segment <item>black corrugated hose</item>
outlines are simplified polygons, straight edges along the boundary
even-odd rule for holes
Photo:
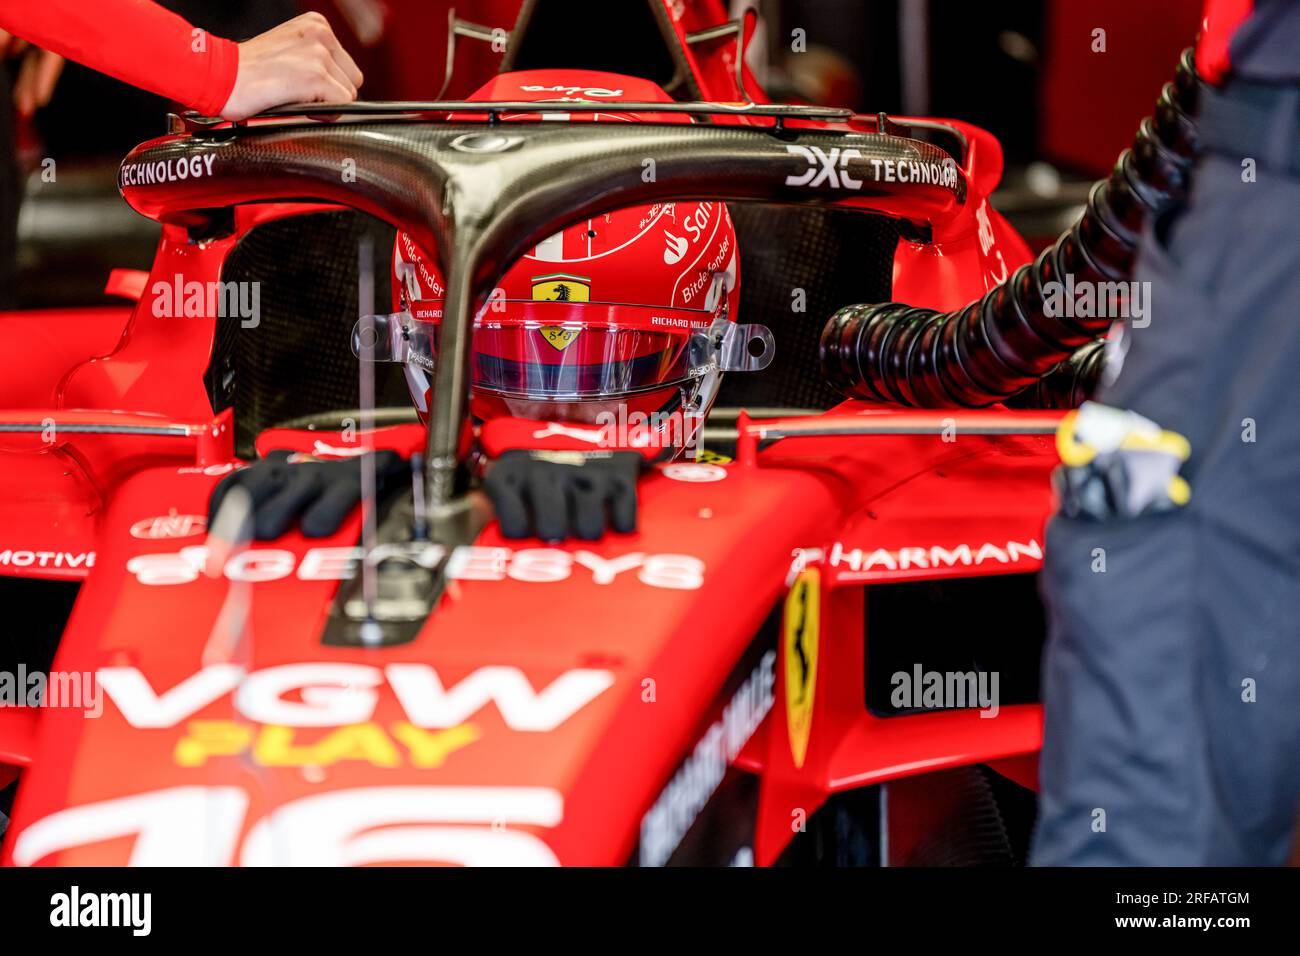
[[[1199,81],[1190,48],[1181,55],[1174,81],[1163,86],[1154,115],[1143,119],[1131,148],[1124,150],[1109,177],[1094,184],[1081,217],[1033,262],[1025,264],[979,299],[952,313],[894,303],[848,306],[834,314],[821,335],[821,369],[832,386],[847,396],[920,407],[985,406],[1026,391],[1024,404],[1055,408],[1076,404],[1092,390],[1102,365],[1101,343],[1095,340],[1110,325],[1111,317],[1079,318],[1044,308],[1044,285],[1073,276],[1074,284],[1128,281],[1142,224],[1184,201],[1198,142],[1195,114]]]

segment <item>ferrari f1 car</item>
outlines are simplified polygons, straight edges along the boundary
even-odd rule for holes
[[[1013,863],[1023,858],[1032,820],[1040,721],[1036,675],[1044,626],[1036,586],[1059,411],[978,408],[1022,389],[1096,330],[1046,336],[1057,350],[1028,348],[1041,323],[992,341],[981,319],[1018,302],[1005,281],[1045,268],[987,201],[1002,171],[994,137],[966,123],[767,103],[739,55],[753,22],[725,22],[720,3],[646,5],[630,41],[657,53],[590,62],[557,49],[546,3],[525,3],[500,73],[473,99],[282,109],[235,125],[188,114],[125,158],[119,180],[125,202],[164,225],[152,272],[112,277],[129,308],[6,314],[0,367],[0,590],[23,623],[8,625],[12,672],[45,678],[44,707],[0,707],[0,780],[15,797],[2,857],[11,864],[834,864]],[[634,396],[650,380],[706,414],[684,454],[647,456],[635,532],[562,542],[506,538],[478,489],[495,413],[560,453],[585,424],[548,411],[520,383],[525,359],[580,398],[585,374]],[[206,526],[213,489],[228,474],[278,449],[325,460],[376,447],[415,455],[414,479],[316,539],[292,527],[268,542]],[[601,256],[634,244],[697,296],[658,310],[600,288]],[[376,308],[371,287],[397,237],[397,300]],[[605,323],[573,320],[574,302],[607,304]],[[511,354],[483,355],[513,317]],[[704,257],[724,220],[735,245]],[[515,399],[494,413],[475,404],[488,393]],[[453,42],[487,32],[454,20]],[[685,319],[668,345],[653,329]],[[900,301],[888,314],[853,307]]]

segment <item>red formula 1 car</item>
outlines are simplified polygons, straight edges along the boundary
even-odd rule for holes
[[[481,864],[1013,863],[1023,857],[1031,820],[1041,722],[1036,677],[1044,626],[1036,586],[1059,412],[911,411],[838,397],[823,380],[816,354],[825,318],[846,304],[898,300],[948,310],[980,296],[1031,255],[986,200],[1002,172],[998,142],[968,124],[767,103],[735,53],[752,24],[724,24],[719,4],[667,5],[650,25],[657,54],[592,73],[554,68],[558,33],[521,18],[491,101],[364,104],[273,113],[236,126],[188,116],[126,158],[119,180],[126,203],[164,225],[152,273],[113,277],[130,308],[4,315],[0,381],[0,591],[21,620],[16,672],[49,673],[44,708],[0,708],[0,782],[16,793],[2,859],[17,865],[458,863]],[[475,321],[507,266],[563,228],[628,207],[691,201],[727,202],[742,260],[741,321],[770,328],[776,356],[765,370],[726,380],[702,432],[705,454],[654,463],[639,484],[639,530],[584,542],[509,541],[482,511],[475,476],[484,423],[469,411]],[[325,457],[357,444],[424,452],[427,474],[364,533],[360,511],[329,538],[234,542],[204,528],[213,487],[240,464],[280,447]],[[377,365],[375,429],[357,409],[356,282],[386,258],[397,229],[431,254],[444,286],[427,410],[417,419],[389,365]],[[657,219],[638,226],[670,260],[686,240]],[[583,122],[612,90],[631,122]]]

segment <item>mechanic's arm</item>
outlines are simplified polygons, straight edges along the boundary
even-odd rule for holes
[[[0,30],[135,86],[179,102],[202,113],[240,120],[272,106],[296,102],[347,102],[355,99],[363,77],[322,16],[309,12],[241,44],[195,29],[184,19],[148,0],[0,0]]]

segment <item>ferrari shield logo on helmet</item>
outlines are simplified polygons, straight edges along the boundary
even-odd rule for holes
[[[551,274],[532,278],[532,298],[536,301],[562,301],[585,302],[589,301],[591,279],[567,274]]]
[[[532,299],[538,301],[588,302],[590,293],[590,278],[558,273],[532,278]],[[549,326],[538,329],[546,342],[556,349],[561,351],[568,347],[580,334],[580,329]]]
[[[539,331],[547,343],[558,350],[564,350],[577,338],[581,330],[577,329],[553,326],[539,328]]]
[[[816,567],[803,570],[795,579],[785,602],[783,617],[783,647],[787,725],[792,758],[796,767],[801,768],[805,761],[811,730],[818,658],[820,607],[820,571]]]

